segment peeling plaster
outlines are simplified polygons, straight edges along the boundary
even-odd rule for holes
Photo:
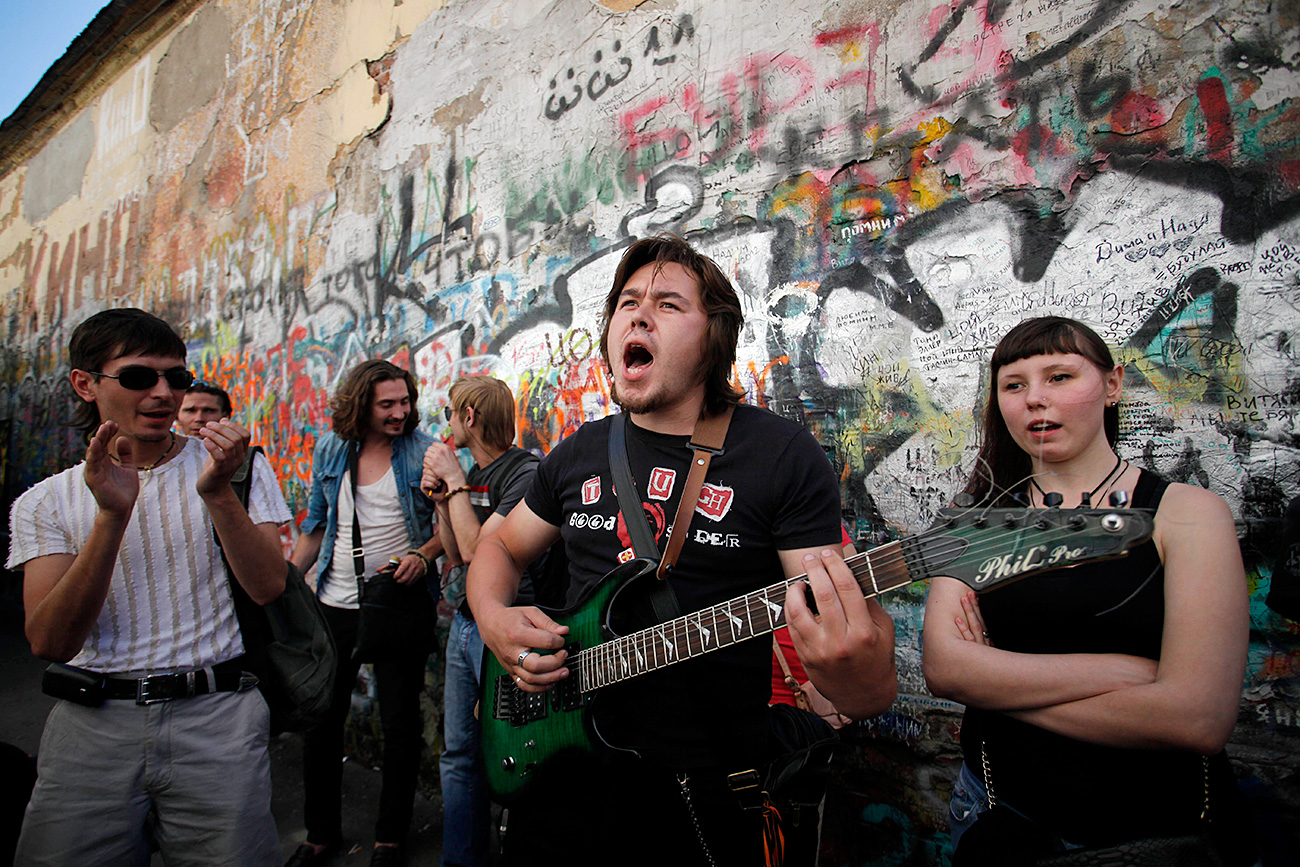
[[[29,223],[40,223],[52,214],[59,206],[80,195],[84,176],[95,147],[95,130],[88,110],[66,127],[28,163],[23,198],[24,215]]]
[[[381,92],[378,84],[370,75],[364,64],[360,64],[348,70],[338,82],[329,102],[329,110],[334,121],[333,138],[338,144],[348,144],[379,129],[387,118],[391,104],[390,94]]]
[[[205,6],[173,37],[165,55],[160,59],[153,85],[153,93],[149,111],[149,120],[160,133],[168,131],[194,110],[206,104],[220,92],[226,77],[226,58],[231,46],[231,21],[221,8],[214,4]]]
[[[473,91],[450,102],[445,106],[434,113],[433,118],[435,123],[443,128],[449,134],[453,134],[455,127],[467,125],[485,109],[486,105],[482,98],[489,83],[489,79],[482,79]]]

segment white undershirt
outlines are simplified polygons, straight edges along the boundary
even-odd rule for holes
[[[394,473],[391,466],[382,478],[372,484],[357,486],[358,514],[364,551],[365,576],[370,576],[386,565],[392,556],[402,557],[412,546],[398,497]],[[338,524],[331,565],[320,599],[323,603],[338,608],[355,609],[359,606],[352,547],[353,501],[349,471],[345,471],[341,481],[338,499]]]

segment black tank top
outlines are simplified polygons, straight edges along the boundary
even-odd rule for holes
[[[982,744],[987,751],[996,796],[1063,839],[1078,844],[1101,845],[1158,834],[1186,833],[1196,828],[1204,800],[1204,774],[1200,755],[1182,751],[1131,749],[1102,746],[1065,737],[996,712],[967,707],[960,736],[965,762],[980,777]],[[1022,653],[1119,653],[1159,660],[1164,617],[1164,571],[1155,542],[1148,540],[1125,557],[1032,576],[981,596],[979,603],[992,642],[999,648]],[[1210,759],[1212,813],[1229,836],[1242,817],[1240,797],[1225,754]],[[1157,509],[1169,482],[1143,470],[1135,488],[1131,507]]]

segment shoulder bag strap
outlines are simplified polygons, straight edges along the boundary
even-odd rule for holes
[[[711,458],[722,453],[726,435],[734,410],[734,404],[718,415],[699,418],[697,422],[690,443],[693,453],[691,465],[674,519],[672,532],[657,574],[662,580],[674,566],[680,555]]]
[[[247,450],[244,462],[232,477],[231,484],[241,504],[247,509],[249,503],[253,474],[253,462],[256,455],[263,452],[262,446],[250,446]]]
[[[348,466],[350,481],[350,487],[353,500],[352,533],[352,555],[358,590],[358,600],[362,596],[365,569],[364,552],[358,514],[357,497],[359,458],[359,446],[352,442],[349,446],[349,455]]]
[[[502,464],[493,474],[488,484],[488,504],[487,508],[489,516],[496,511],[506,487],[513,481],[517,473],[528,463],[537,461],[536,456],[524,449],[512,448],[497,460]]]
[[[230,483],[240,503],[247,509],[249,503],[253,472],[252,466],[255,455],[264,451],[260,446],[250,446],[247,451],[244,462],[232,477]],[[214,539],[219,549],[223,547],[214,525],[213,530]],[[235,580],[232,572],[230,578],[232,582]]]
[[[258,639],[259,629],[265,630],[264,622],[272,622],[254,618],[257,612],[272,610],[254,602],[239,583],[231,569],[219,536],[213,525],[213,535],[226,570],[237,621],[245,647],[245,657],[258,656],[264,652]],[[260,446],[249,446],[244,462],[231,478],[231,486],[247,512],[253,477],[253,464],[256,454],[263,451]],[[262,643],[271,639],[263,638]]]
[[[783,648],[773,632],[772,646],[775,656],[783,673],[784,681],[791,690],[795,700],[796,706],[803,710],[811,712],[811,705],[802,687],[793,674]]]
[[[246,511],[248,506],[253,473],[252,466],[255,455],[263,451],[260,446],[250,446],[247,451],[244,462],[231,478],[231,487],[235,492],[239,501]],[[213,525],[213,537],[220,552],[225,563],[225,553],[219,536],[216,532],[215,525]],[[226,563],[228,578],[232,586],[238,583],[229,567],[228,563]]]

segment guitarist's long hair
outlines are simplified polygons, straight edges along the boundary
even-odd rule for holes
[[[698,280],[702,307],[708,318],[700,369],[705,386],[705,405],[708,412],[715,414],[740,401],[742,394],[732,385],[731,376],[735,360],[739,332],[743,322],[742,307],[732,284],[712,259],[697,252],[685,239],[666,233],[636,241],[627,248],[618,266],[612,288],[605,301],[599,349],[607,368],[611,370],[608,347],[609,326],[623,287],[638,269],[648,264],[654,264],[657,270],[667,263],[676,263],[691,272]]]
[[[1090,328],[1078,321],[1062,317],[1048,316],[1022,321],[1003,337],[995,349],[990,364],[987,394],[983,410],[981,447],[970,478],[964,492],[974,496],[976,504],[1006,507],[1016,506],[1015,494],[1022,490],[1032,472],[1031,458],[1012,438],[998,405],[998,373],[1002,366],[1033,356],[1056,353],[1081,355],[1108,375],[1116,365],[1107,344]],[[1115,449],[1119,433],[1118,406],[1106,406],[1103,412],[1104,428],[1109,444]]]

